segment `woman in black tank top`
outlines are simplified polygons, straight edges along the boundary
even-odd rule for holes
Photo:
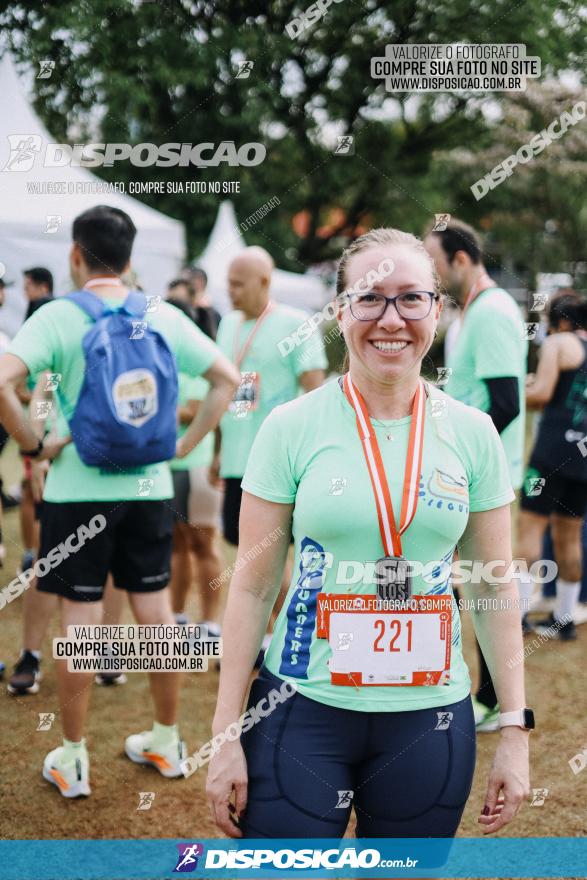
[[[549,628],[548,635],[565,640],[577,638],[574,615],[579,596],[582,571],[581,533],[587,504],[587,302],[574,294],[562,296],[553,301],[549,315],[549,335],[543,345],[536,375],[527,379],[526,400],[528,408],[542,409],[542,415],[530,460],[522,493],[518,530],[519,555],[526,558],[529,566],[541,557],[542,542],[546,528],[550,525],[558,571],[555,611],[548,619],[536,625],[539,632]],[[521,598],[529,598],[534,586],[529,578],[520,582]]]

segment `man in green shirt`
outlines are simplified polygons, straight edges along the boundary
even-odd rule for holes
[[[309,317],[300,310],[270,301],[271,276],[274,266],[272,258],[261,247],[250,247],[231,262],[228,275],[229,293],[234,309],[221,320],[216,341],[219,347],[241,372],[241,384],[228,410],[221,420],[221,451],[215,462],[225,483],[223,514],[224,535],[229,544],[238,545],[238,527],[242,490],[240,485],[255,436],[264,420],[275,407],[320,386],[324,380],[327,364],[322,343],[313,335],[300,344],[288,343]]]
[[[449,293],[461,307],[461,327],[453,347],[447,357],[447,367],[451,370],[445,391],[454,398],[488,413],[499,433],[506,454],[511,485],[516,489],[521,487],[523,478],[525,411],[525,383],[527,356],[527,339],[520,309],[511,295],[493,282],[483,264],[481,247],[475,231],[469,225],[452,219],[443,230],[429,232],[423,243],[434,260],[441,280]],[[474,702],[477,730],[484,732],[497,731],[499,708],[493,684],[483,655],[479,649],[480,683]]]
[[[452,396],[489,414],[498,430],[506,453],[512,486],[520,489],[523,478],[525,399],[524,392],[527,351],[525,328],[520,310],[512,296],[493,282],[483,264],[480,246],[475,231],[466,224],[452,220],[444,231],[432,232],[425,238],[425,246],[434,260],[442,282],[463,310],[460,331],[447,359],[447,366],[451,371],[445,391]]]
[[[169,577],[172,534],[172,481],[167,461],[132,468],[87,466],[71,441],[69,422],[79,399],[86,370],[83,341],[94,322],[74,301],[64,298],[41,307],[23,326],[0,361],[0,419],[26,456],[53,459],[45,487],[39,558],[33,569],[40,591],[60,595],[63,632],[72,625],[96,625],[102,622],[102,595],[107,575],[111,571],[116,588],[125,589],[138,624],[174,624],[166,587]],[[115,208],[98,205],[74,220],[70,267],[73,284],[97,297],[116,313],[129,294],[120,277],[130,270],[130,257],[136,230],[129,216]],[[162,336],[174,355],[178,369],[192,376],[204,375],[211,387],[197,414],[177,444],[177,456],[184,457],[217,424],[237,385],[236,371],[214,344],[173,307],[162,301],[152,312],[147,307],[143,320]],[[42,774],[67,798],[90,794],[88,753],[83,735],[94,672],[69,672],[64,662],[58,665],[60,708],[64,734],[63,745],[47,754]],[[181,775],[179,763],[186,747],[175,726],[180,678],[178,672],[151,672],[155,719],[152,730],[126,737],[125,752],[134,762],[153,765],[167,778]],[[58,376],[57,441],[40,442],[14,391],[18,383],[45,370]],[[156,397],[148,416],[159,411]],[[115,395],[118,378],[108,393]]]

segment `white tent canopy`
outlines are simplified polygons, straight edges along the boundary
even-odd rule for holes
[[[205,249],[195,263],[206,271],[208,278],[208,292],[215,307],[222,315],[232,308],[227,290],[227,273],[230,262],[247,246],[238,225],[233,205],[230,201],[224,201],[220,205],[214,226]],[[319,277],[309,274],[302,274],[276,269],[273,274],[271,292],[272,298],[276,301],[311,312],[318,311],[324,306],[329,297],[325,286]]]
[[[123,193],[76,192],[77,184],[97,184],[101,181],[87,169],[69,166],[48,168],[42,166],[46,143],[55,143],[30,106],[10,56],[6,53],[0,62],[0,93],[3,99],[3,111],[0,117],[0,261],[7,267],[3,278],[17,283],[6,290],[6,305],[0,312],[0,328],[12,335],[21,323],[27,304],[22,291],[22,271],[33,266],[44,266],[53,273],[57,296],[71,289],[68,262],[73,218],[84,210],[99,204],[107,204],[122,209],[130,215],[138,231],[133,250],[132,266],[147,294],[164,294],[167,283],[178,274],[185,258],[185,238],[183,225]],[[6,166],[14,156],[15,147],[32,136],[33,145],[40,148],[34,155],[32,167],[28,161],[14,162],[11,171]],[[43,186],[59,183],[75,192],[63,194],[29,191],[32,184]],[[57,232],[46,233],[48,215],[61,216]]]

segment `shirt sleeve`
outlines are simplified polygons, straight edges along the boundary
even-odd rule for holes
[[[480,512],[503,506],[512,502],[516,498],[512,488],[504,448],[493,422],[486,414],[477,413],[479,420],[474,433],[472,447],[469,451],[471,467],[469,482],[469,506],[471,512]]]
[[[206,372],[216,359],[220,353],[218,346],[208,337],[186,316],[177,310],[179,315],[173,319],[179,322],[175,351],[178,367],[178,372],[186,373],[190,377],[199,376]]]
[[[232,353],[229,349],[229,347],[232,343],[232,337],[230,333],[231,323],[230,316],[227,315],[221,319],[218,328],[216,339],[216,343],[223,353],[232,360]]]
[[[35,377],[43,371],[54,371],[54,357],[58,347],[53,320],[47,314],[49,308],[55,309],[57,304],[51,303],[43,306],[34,313],[30,318],[26,320],[9,345],[7,352],[20,358],[25,364],[31,376]]]
[[[323,337],[321,329],[316,328],[309,338],[294,348],[290,355],[293,365],[295,376],[298,377],[305,372],[319,369],[326,370],[328,366],[327,359],[325,353]]]
[[[519,377],[522,365],[522,324],[514,320],[512,316],[498,312],[492,312],[489,316],[486,311],[481,311],[477,317],[472,332],[482,343],[476,346],[474,350],[474,363],[475,377],[479,379],[486,379],[506,377]]]
[[[289,504],[295,501],[297,490],[297,482],[293,472],[288,445],[288,433],[284,428],[284,417],[277,408],[271,413],[263,423],[254,441],[241,485],[243,490],[263,499],[279,503]]]

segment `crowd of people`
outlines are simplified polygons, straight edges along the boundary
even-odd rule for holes
[[[48,625],[59,611],[61,625],[121,623],[125,593],[137,623],[186,625],[194,584],[199,620],[211,639],[223,638],[217,706],[211,729],[216,737],[290,681],[296,690],[238,738],[226,741],[210,762],[207,791],[213,819],[228,837],[342,837],[354,808],[360,837],[454,837],[473,783],[476,733],[499,732],[480,825],[485,833],[496,832],[513,818],[529,790],[528,738],[535,719],[525,700],[523,665],[510,662],[523,651],[523,635],[537,629],[559,643],[577,639],[581,614],[582,532],[587,504],[587,304],[572,290],[551,299],[537,370],[529,376],[527,318],[511,295],[491,278],[476,231],[453,218],[443,230],[427,229],[422,239],[395,229],[374,229],[350,243],[340,258],[334,301],[347,356],[339,372],[330,371],[320,329],[293,337],[309,316],[274,299],[272,257],[261,247],[248,247],[229,264],[226,282],[233,309],[222,317],[210,301],[204,269],[189,266],[154,303],[129,281],[135,226],[123,211],[98,205],[74,221],[69,269],[77,293],[53,297],[53,278],[45,268],[26,271],[27,319],[12,340],[0,340],[0,443],[13,436],[23,461],[20,501],[22,572],[99,517],[105,525],[91,541],[31,582],[22,599],[22,645],[6,688],[16,698],[39,692]],[[67,798],[90,795],[90,757],[84,734],[93,684],[125,685],[123,672],[73,673],[56,661],[63,741],[44,758],[43,776]],[[152,671],[153,728],[126,737],[125,755],[171,778],[182,777],[187,748],[176,724],[181,674]],[[513,575],[512,558],[539,562],[549,531],[558,572],[553,612],[543,621],[532,613],[541,590],[529,573]],[[446,384],[432,381],[429,353],[448,299],[459,307],[458,329],[445,353]],[[468,598],[478,645],[479,677],[474,696],[462,646],[458,597]],[[451,574],[458,559],[492,564],[494,573],[453,588]],[[541,411],[528,460],[526,409]],[[220,589],[230,546],[237,553],[229,588]],[[480,600],[499,596],[499,609],[488,613]],[[349,583],[349,563],[363,576]],[[519,504],[513,536],[511,506]],[[286,354],[280,341],[297,338]]]

